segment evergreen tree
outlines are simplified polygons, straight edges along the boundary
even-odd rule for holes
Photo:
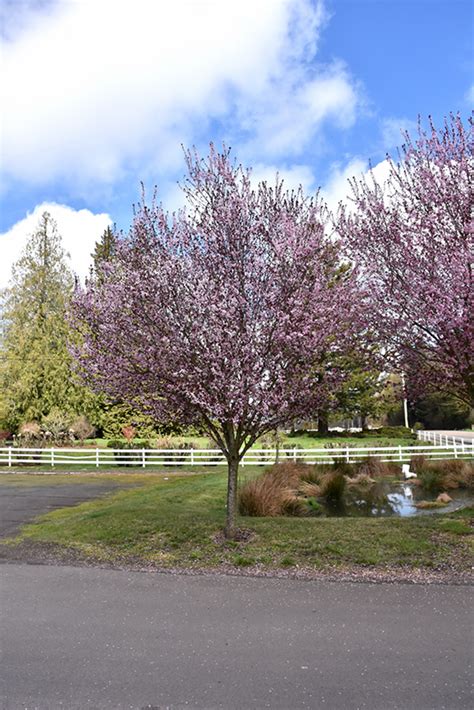
[[[104,264],[112,260],[116,250],[117,242],[115,231],[108,226],[104,231],[100,240],[96,242],[94,251],[91,255],[93,262],[90,269],[91,278],[95,278],[97,280],[102,280],[102,269]]]
[[[69,328],[66,318],[66,309],[74,288],[74,277],[66,262],[66,257],[56,223],[46,211],[41,217],[37,229],[31,236],[20,259],[13,267],[10,285],[5,291],[0,332],[0,407],[6,424],[15,429],[23,421],[40,420],[54,409],[73,412],[83,408],[84,388],[74,384],[71,375],[71,360],[67,348]]]

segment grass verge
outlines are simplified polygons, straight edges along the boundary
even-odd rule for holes
[[[433,515],[410,519],[330,518],[239,518],[239,525],[247,531],[243,541],[225,541],[220,532],[224,524],[226,480],[225,472],[214,471],[187,477],[144,476],[129,475],[130,480],[141,485],[79,506],[57,510],[24,527],[20,536],[1,544],[24,543],[56,545],[94,561],[115,564],[138,564],[158,568],[197,568],[216,569],[254,567],[267,571],[290,568],[320,571],[358,567],[442,570],[465,573],[471,566],[473,510],[447,515]],[[55,481],[62,479],[77,482],[80,476],[54,476]],[[23,476],[11,476],[15,485]],[[43,476],[27,476],[36,482]]]

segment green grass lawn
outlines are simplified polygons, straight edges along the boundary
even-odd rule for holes
[[[284,434],[281,448],[291,448],[295,447],[308,448],[325,448],[335,446],[351,446],[362,447],[385,446],[406,446],[416,444],[429,444],[429,442],[418,442],[407,437],[367,436],[360,437],[352,436],[320,436],[315,433],[308,432],[294,436]],[[210,439],[204,436],[183,435],[168,437],[175,445],[179,443],[193,443],[198,447],[204,449],[214,447]],[[102,448],[107,447],[109,439],[100,438],[96,439],[86,440],[85,445],[89,447],[97,447]],[[257,441],[252,448],[259,448],[263,446],[261,442]],[[148,439],[147,441],[155,447],[156,439]],[[137,438],[137,442],[142,441]]]
[[[261,569],[304,568],[315,570],[339,569],[354,566],[358,567],[468,570],[471,563],[468,541],[472,539],[472,510],[443,516],[438,514],[411,519],[325,518],[239,518],[238,524],[252,533],[246,543],[223,540],[221,533],[225,517],[226,474],[221,468],[209,473],[165,479],[164,475],[129,475],[125,478],[142,485],[71,508],[54,511],[24,528],[19,539],[71,547],[77,551],[96,560],[117,563],[138,562],[164,568],[178,567],[183,568],[195,567],[216,568],[257,566]],[[0,477],[0,482],[34,479],[35,485],[42,478],[59,482],[80,480],[78,476],[41,477],[16,475]],[[254,475],[256,468],[245,472],[244,476]]]

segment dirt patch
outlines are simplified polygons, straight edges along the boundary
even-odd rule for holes
[[[175,567],[160,567],[157,563],[130,556],[118,556],[112,560],[100,559],[86,554],[78,548],[61,546],[54,543],[42,543],[25,540],[19,543],[0,543],[0,563],[19,562],[25,564],[34,564],[112,569],[179,575],[223,575],[268,578],[278,578],[343,582],[426,584],[474,585],[474,577],[471,570],[459,570],[449,567],[442,567],[430,570],[418,568],[348,565],[343,567],[323,570],[315,570],[308,567],[270,568],[259,565],[247,567],[237,567],[227,564],[211,567],[206,567],[199,564],[185,568]]]

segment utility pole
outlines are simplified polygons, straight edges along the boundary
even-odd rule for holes
[[[401,374],[401,379],[403,395],[403,399],[404,419],[404,423],[406,428],[409,428],[408,411],[408,404],[406,396],[405,385],[405,376],[403,371]]]

